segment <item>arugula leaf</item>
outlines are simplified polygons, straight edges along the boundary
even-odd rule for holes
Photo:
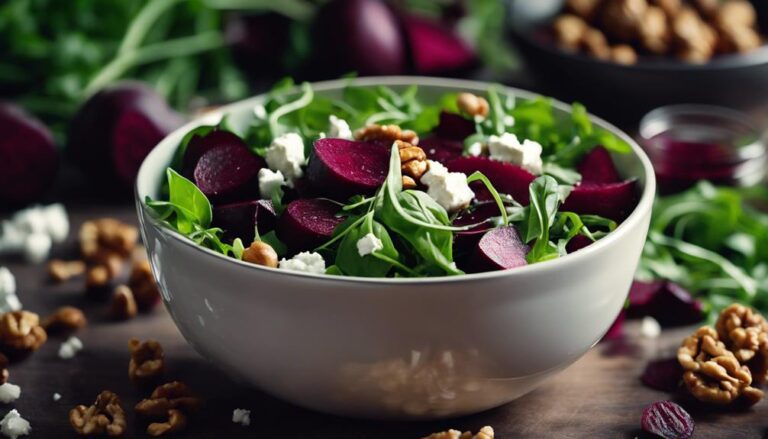
[[[373,214],[367,214],[362,222],[355,226],[350,228],[341,241],[336,253],[335,265],[343,272],[353,276],[376,277],[383,277],[387,275],[394,265],[402,265],[398,263],[399,254],[392,241],[385,227],[373,219]],[[357,242],[369,233],[371,233],[382,242],[384,248],[362,257],[358,254]]]
[[[212,220],[212,208],[210,203],[207,198],[194,183],[182,176],[171,168],[167,168],[167,175],[169,186],[169,200],[176,208],[181,210],[188,221],[194,222],[205,228],[209,226]]]
[[[536,240],[526,258],[530,264],[556,258],[559,254],[557,246],[551,243],[549,239],[549,231],[555,220],[560,201],[557,182],[554,178],[547,176],[542,176],[533,181],[529,187],[530,201],[529,217],[527,221],[527,228],[523,229],[525,243]]]

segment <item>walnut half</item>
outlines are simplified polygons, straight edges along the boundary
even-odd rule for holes
[[[0,314],[0,351],[9,356],[19,355],[29,353],[34,351],[44,344],[47,339],[47,333],[40,325],[39,316],[34,313],[22,310]]]
[[[151,423],[147,428],[147,433],[152,436],[158,436],[183,429],[187,423],[187,414],[199,410],[203,404],[203,400],[192,392],[190,388],[180,381],[175,381],[158,386],[152,393],[150,397],[139,402],[135,407],[136,413],[142,416],[152,418],[167,418],[167,421]]]
[[[763,316],[748,307],[738,304],[733,304],[721,312],[715,326],[718,335],[728,349],[732,351],[738,361],[749,368],[753,378],[756,383],[762,384],[768,381],[768,323]]]
[[[94,404],[89,407],[82,405],[77,406],[69,412],[69,421],[75,431],[80,435],[96,435],[121,436],[125,433],[126,427],[125,413],[121,405],[119,397],[111,391],[103,391],[98,395]]]
[[[164,352],[160,343],[154,340],[148,340],[143,342],[133,337],[129,342],[129,350],[131,357],[129,363],[128,373],[129,377],[134,384],[140,386],[152,383],[159,379],[163,374],[165,370]]]
[[[452,429],[432,434],[421,439],[494,439],[494,431],[492,427],[488,426],[484,426],[479,431],[474,437],[470,431],[462,432]]]

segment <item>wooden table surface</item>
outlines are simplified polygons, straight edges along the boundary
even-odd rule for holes
[[[624,340],[600,343],[575,364],[531,393],[505,406],[469,417],[428,423],[417,422],[397,423],[361,421],[324,415],[297,408],[234,382],[191,349],[179,334],[166,311],[160,306],[152,313],[118,324],[105,318],[107,304],[84,299],[81,279],[55,286],[47,281],[44,265],[28,265],[18,261],[0,260],[15,274],[20,298],[26,308],[44,315],[65,304],[80,306],[86,313],[90,324],[78,334],[86,347],[72,360],[62,360],[56,355],[63,338],[52,337],[40,350],[24,361],[12,365],[10,381],[22,387],[22,397],[11,405],[0,407],[1,415],[13,406],[32,423],[32,438],[77,437],[67,421],[67,412],[77,404],[90,405],[101,390],[111,389],[121,396],[127,411],[129,426],[127,437],[146,437],[141,420],[136,419],[131,408],[143,395],[132,387],[127,378],[127,342],[130,337],[155,338],[164,345],[169,370],[167,376],[184,380],[205,397],[208,406],[195,419],[188,430],[175,436],[181,438],[246,438],[254,437],[363,439],[415,439],[448,427],[475,431],[484,425],[492,425],[500,438],[642,438],[639,421],[642,408],[651,402],[671,398],[667,394],[642,387],[639,377],[647,361],[671,354],[689,329],[665,330],[660,340],[639,338],[637,322],[627,325]],[[760,438],[768,431],[768,402],[764,402],[745,412],[725,413],[698,407],[683,401],[697,421],[695,438]],[[83,220],[103,216],[111,216],[135,223],[135,213],[129,204],[108,207],[100,203],[68,205],[74,232]],[[251,409],[252,426],[244,427],[231,423],[231,415],[234,408]],[[54,248],[55,255],[72,257],[76,253],[74,241]],[[52,401],[54,391],[62,395],[61,401]]]

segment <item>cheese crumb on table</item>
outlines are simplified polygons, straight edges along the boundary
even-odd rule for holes
[[[48,206],[34,206],[16,212],[9,221],[2,221],[2,232],[0,232],[0,253],[21,254],[29,263],[38,263],[43,261],[48,257],[52,244],[63,242],[69,234],[70,225],[66,211],[62,204],[53,204]]]
[[[22,309],[22,305],[16,294],[16,285],[15,278],[9,269],[5,267],[0,267],[0,312],[18,311]]]
[[[297,133],[287,133],[274,139],[266,151],[265,160],[270,169],[274,171],[280,171],[287,181],[288,187],[293,187],[293,182],[304,175],[302,168],[305,162],[305,156],[303,140]]]
[[[521,144],[516,135],[509,133],[505,133],[500,136],[493,135],[488,138],[488,147],[491,159],[511,163],[519,166],[527,170],[535,175],[541,175],[543,165],[541,157],[542,151],[542,147],[539,143],[526,139]]]
[[[244,426],[250,426],[250,410],[242,409],[238,408],[234,409],[232,417],[232,422]]]
[[[650,338],[658,338],[661,333],[661,327],[658,321],[652,317],[647,316],[642,319],[641,324],[640,332],[643,337]]]
[[[356,244],[357,249],[360,256],[363,257],[371,254],[376,251],[383,249],[383,244],[381,240],[372,233],[368,233],[358,240]]]
[[[279,189],[282,186],[286,184],[285,178],[281,171],[273,171],[267,168],[261,168],[258,173],[258,183],[260,195],[262,199],[271,200]]]
[[[26,419],[22,418],[17,410],[13,408],[0,422],[0,433],[1,433],[11,439],[16,439],[21,436],[29,435],[31,428],[30,424]]]
[[[81,340],[74,336],[70,336],[66,341],[62,343],[59,349],[58,354],[61,359],[70,359],[74,357],[77,353],[83,349],[83,345]]]
[[[353,134],[351,129],[348,123],[343,119],[339,118],[332,114],[329,118],[329,128],[327,134],[327,138],[337,138],[349,140],[353,140]]]
[[[423,174],[420,180],[422,184],[426,185],[428,188],[427,194],[445,209],[449,213],[457,211],[467,207],[474,197],[474,193],[470,188],[465,174],[458,172],[449,172],[443,165],[438,162],[430,160],[428,171]]]
[[[12,402],[16,400],[20,397],[21,391],[20,386],[9,383],[5,383],[0,386],[0,403],[7,404]]]
[[[58,401],[63,397],[58,393],[54,393],[52,397],[53,401]]]
[[[282,258],[279,262],[279,268],[282,269],[319,274],[325,273],[326,268],[324,260],[320,254],[313,252],[302,252],[289,259]]]

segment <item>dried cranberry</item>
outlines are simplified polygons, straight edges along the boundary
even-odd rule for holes
[[[657,435],[665,439],[686,439],[692,436],[694,429],[694,422],[691,416],[682,407],[675,403],[670,401],[660,401],[647,406],[643,411],[641,421],[642,430]]]
[[[665,359],[657,360],[648,363],[641,377],[642,382],[647,386],[654,389],[669,392],[675,391],[678,387],[682,377],[683,371],[679,363],[676,358],[669,358]]]

